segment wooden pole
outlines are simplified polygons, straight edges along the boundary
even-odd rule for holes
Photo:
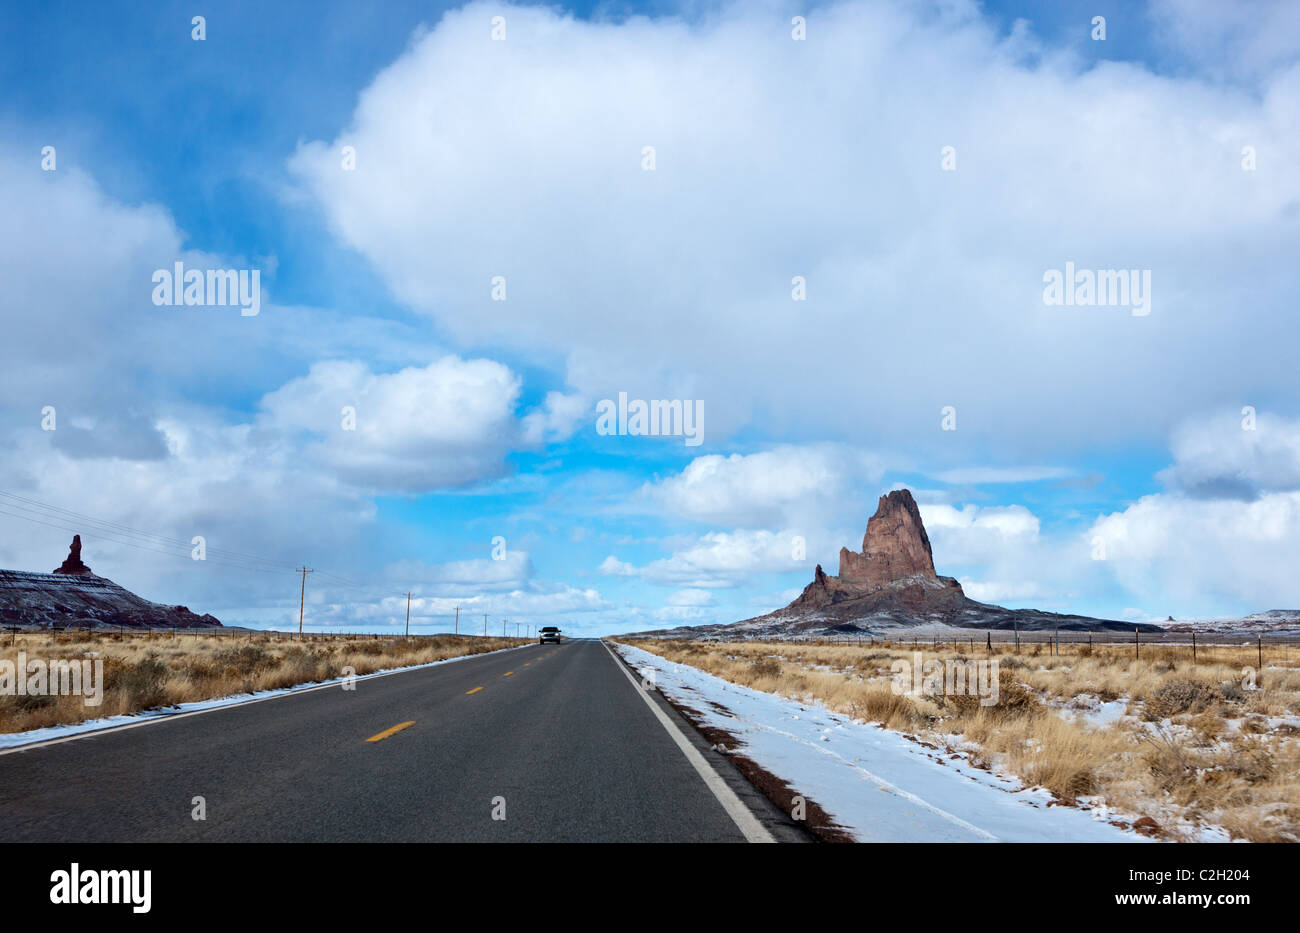
[[[302,575],[302,587],[300,595],[300,618],[299,635],[302,634],[304,606],[305,606],[305,579],[307,574],[315,571],[304,567],[298,570]]]

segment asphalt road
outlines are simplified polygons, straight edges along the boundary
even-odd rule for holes
[[[599,641],[570,641],[560,645],[533,646],[356,682],[354,692],[332,687],[0,755],[0,841],[85,842],[164,841],[745,841],[740,827],[607,649]],[[206,820],[191,818],[198,796],[204,797]],[[405,722],[408,726],[369,742]]]

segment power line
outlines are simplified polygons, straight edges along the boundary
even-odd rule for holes
[[[139,550],[192,560],[188,544],[185,554],[149,547],[134,542],[108,537],[103,531],[96,531],[97,534],[103,535],[114,544],[130,547]],[[30,522],[61,530],[77,533],[83,529],[76,525],[56,524],[26,515],[19,514],[0,509],[0,514],[7,515]],[[210,559],[214,563],[239,569],[267,572],[283,572],[229,561],[221,558]]]
[[[141,538],[157,543],[184,548],[188,551],[193,543],[154,532],[143,531],[117,522],[97,518],[26,497],[0,490],[0,498],[11,500],[10,507],[40,515],[48,512],[43,517],[66,521],[74,520],[92,525],[96,532]],[[230,560],[282,565],[286,567],[293,566],[288,563],[229,549],[214,546],[206,547],[206,551]]]

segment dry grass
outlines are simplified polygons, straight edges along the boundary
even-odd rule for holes
[[[232,635],[149,633],[19,633],[0,644],[0,658],[16,662],[20,650],[30,659],[81,661],[94,651],[103,662],[103,700],[100,706],[86,706],[82,696],[0,696],[0,733],[17,732],[177,704],[327,680],[342,676],[349,666],[356,675],[489,651],[525,643],[530,639],[443,635],[412,637],[263,634],[255,633]]]
[[[1102,796],[1109,807],[1154,818],[1164,838],[1188,838],[1201,823],[1221,827],[1235,838],[1253,841],[1300,841],[1300,726],[1280,720],[1300,718],[1300,652],[1273,652],[1259,671],[1255,647],[1200,647],[1194,665],[1186,646],[1144,646],[1136,659],[1131,644],[1060,645],[993,646],[958,644],[922,647],[925,660],[999,660],[1000,699],[994,706],[981,706],[978,696],[910,696],[891,690],[892,662],[913,659],[914,647],[906,644],[728,643],[636,640],[628,643],[745,686],[807,702],[943,744],[983,767],[993,767],[1050,790],[1065,802]],[[1127,714],[1114,721],[1085,721],[1069,713],[1123,700]]]

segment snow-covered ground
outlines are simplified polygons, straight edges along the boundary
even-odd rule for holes
[[[367,674],[250,693],[179,704],[172,707],[106,717],[16,733],[0,734],[0,754],[23,746],[65,739],[81,734],[126,726],[136,725],[229,706],[239,705],[324,687],[341,685],[346,680],[357,682],[394,673],[441,665],[501,652],[516,650],[524,645],[450,658],[411,666],[385,669]]]
[[[703,724],[735,735],[741,753],[818,805],[860,841],[1137,842],[1145,838],[1108,822],[1116,817],[1100,807],[1084,810],[1061,805],[1048,806],[1054,797],[1043,788],[1024,788],[1016,779],[975,768],[965,760],[873,724],[858,723],[831,711],[730,683],[692,667],[679,665],[630,645],[612,644],[636,669],[653,672],[654,685],[670,699],[699,713]]]

